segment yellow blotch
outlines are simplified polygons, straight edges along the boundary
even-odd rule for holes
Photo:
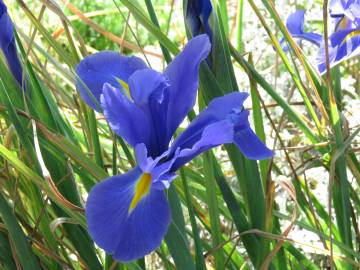
[[[132,99],[131,96],[129,88],[129,85],[125,82],[119,78],[116,78],[116,79],[123,88],[127,97],[130,99]]]
[[[134,196],[131,202],[128,212],[131,213],[137,205],[141,199],[149,193],[151,185],[151,175],[147,173],[143,173],[137,182],[135,187],[135,191]]]

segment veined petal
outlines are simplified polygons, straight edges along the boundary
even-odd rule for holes
[[[129,77],[129,88],[131,96],[135,104],[148,116],[152,130],[149,144],[147,147],[151,156],[155,157],[162,154],[168,147],[170,137],[167,141],[167,113],[168,111],[169,85],[165,77],[160,73],[150,69],[144,69],[133,72],[135,73]]]
[[[233,143],[234,134],[233,125],[229,121],[225,120],[221,120],[214,123],[210,124],[203,128],[202,132],[200,132],[200,138],[193,145],[188,148],[183,148],[180,152],[175,161],[171,171],[175,171],[188,162],[200,154],[214,147],[216,147],[222,144]]]
[[[199,82],[198,73],[200,64],[207,56],[210,51],[211,46],[210,45],[209,38],[205,35],[199,35],[190,40],[181,53],[169,64],[164,73],[164,75],[168,78],[170,86],[169,93],[169,106],[167,114],[168,138],[170,138],[188,113],[195,104],[197,90]]]
[[[17,53],[16,46],[16,41],[14,35],[14,30],[12,22],[10,18],[7,13],[7,8],[4,3],[0,0],[0,27],[1,31],[0,32],[0,47],[5,57],[11,72],[20,85],[22,85],[22,67]]]
[[[360,31],[355,29],[346,29],[344,30],[339,30],[331,35],[329,38],[329,55],[330,67],[333,67],[340,63],[360,54],[360,35],[356,31]],[[319,51],[317,58],[318,69],[321,74],[326,72],[326,62],[325,49],[324,44],[322,44]],[[354,33],[358,34],[353,35]]]
[[[170,151],[177,149],[181,149],[171,170],[174,171],[204,151],[222,144],[233,143],[237,143],[237,133],[244,134],[243,130],[251,129],[248,120],[248,111],[242,109],[243,103],[248,94],[235,92],[215,99],[209,104],[208,108],[203,111],[193,120],[189,126],[183,133],[179,135],[171,146]],[[248,144],[248,149],[240,145],[239,149],[250,159],[262,159],[270,157],[274,154],[258,139],[255,141],[252,134],[250,134],[249,140],[244,142]],[[252,152],[248,150],[254,142],[257,149]]]
[[[100,108],[96,104],[95,100],[99,103],[100,96],[102,92],[103,86],[106,82],[117,88],[124,87],[128,82],[129,77],[137,70],[147,68],[146,64],[139,58],[134,56],[129,57],[121,55],[120,53],[111,51],[104,51],[86,57],[80,62],[76,69],[77,74],[81,80],[78,79],[76,83],[78,89],[84,101],[92,108],[99,111]],[[85,84],[88,89],[83,85]],[[89,94],[91,93],[93,97]]]
[[[355,27],[360,27],[360,1],[356,1],[352,0],[354,1],[349,1],[349,3],[347,3],[347,8],[346,8],[344,13],[347,18],[357,26]]]
[[[91,191],[87,200],[86,207],[86,215],[89,231],[91,236],[99,247],[103,248],[106,252],[112,254],[115,259],[126,262],[141,258],[155,249],[160,245],[170,222],[170,211],[167,200],[163,191],[152,189],[148,190],[146,194],[138,200],[135,207],[129,211],[131,205],[134,200],[137,187],[142,178],[142,171],[138,168],[135,169],[125,174],[111,177],[96,185]],[[142,187],[147,188],[144,182]]]
[[[101,96],[101,105],[104,110],[104,117],[107,119],[112,130],[127,141],[133,147],[140,143],[149,144],[151,133],[152,131],[150,122],[148,116],[139,108],[119,89],[114,87],[105,82],[103,92]]]

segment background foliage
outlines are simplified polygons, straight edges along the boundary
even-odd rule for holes
[[[187,2],[170,0],[58,1],[49,0],[27,1],[6,1],[17,31],[19,51],[29,83],[28,93],[24,95],[0,56],[0,269],[253,269],[359,269],[360,249],[359,212],[360,165],[358,160],[359,104],[359,59],[353,59],[333,69],[330,81],[318,74],[313,64],[315,47],[306,43],[299,49],[283,25],[286,17],[297,8],[307,8],[308,26],[322,34],[322,3],[318,1],[258,1],[252,0],[212,1],[215,12],[211,18],[214,37],[212,57],[214,65],[211,71],[205,64],[200,71],[201,81],[197,111],[205,106],[212,98],[240,89],[251,94],[246,107],[250,109],[256,134],[275,151],[274,159],[258,162],[246,160],[234,146],[222,147],[202,155],[182,169],[168,193],[174,217],[164,242],[157,251],[143,259],[129,264],[117,263],[95,246],[87,232],[83,208],[87,194],[93,185],[107,176],[128,171],[134,164],[133,153],[121,139],[115,137],[100,114],[96,114],[81,101],[74,85],[74,67],[85,56],[100,50],[117,50],[145,58],[154,69],[161,70],[168,60],[162,55],[175,56],[187,40],[183,9]],[[293,50],[285,54],[279,45],[279,40],[284,36]]]

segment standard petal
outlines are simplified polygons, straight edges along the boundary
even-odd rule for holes
[[[139,58],[134,56],[129,57],[121,55],[120,53],[111,51],[104,51],[86,57],[80,62],[76,69],[76,72],[79,77],[77,80],[76,85],[84,101],[92,108],[99,111],[100,109],[95,100],[99,103],[100,96],[102,92],[103,86],[106,82],[117,88],[121,85],[120,80],[127,84],[130,76],[132,74],[137,70],[147,68],[146,64]],[[87,85],[87,88],[83,85]],[[91,93],[93,97],[89,94]]]
[[[289,16],[286,22],[286,26],[289,31],[292,35],[303,34],[304,32],[304,20],[305,10],[297,10]]]
[[[167,114],[168,138],[170,138],[188,113],[195,104],[197,90],[199,82],[198,74],[200,63],[206,58],[210,51],[211,46],[208,37],[205,35],[199,35],[190,40],[181,53],[169,64],[164,73],[164,74],[169,80],[170,87],[169,92],[169,108]]]
[[[165,77],[160,73],[150,69],[144,69],[135,72],[129,79],[129,88],[130,94],[135,104],[149,117],[152,130],[151,134],[150,143],[147,147],[150,155],[154,157],[161,155],[168,147],[170,137],[167,141],[167,115],[168,109],[169,85]]]
[[[101,105],[104,109],[103,113],[113,131],[123,138],[133,147],[140,143],[149,144],[152,128],[148,116],[139,108],[119,89],[114,87],[105,82],[103,92],[101,96]]]
[[[125,174],[111,177],[96,185],[91,191],[87,200],[86,207],[86,216],[89,230],[91,237],[95,240],[96,244],[102,248],[108,253],[112,254],[116,260],[125,261],[131,261],[142,257],[159,247],[170,222],[170,211],[167,200],[163,191],[151,189],[149,193],[139,201],[135,208],[130,213],[129,211],[135,192],[136,184],[142,173],[137,167],[135,169]]]
[[[301,41],[302,40],[306,40],[318,46],[320,46],[320,45],[322,41],[322,37],[320,34],[309,32],[304,32],[304,22],[305,10],[297,10],[297,11],[290,15],[289,16],[287,20],[286,25],[288,30],[292,36],[292,37],[296,39],[298,44],[300,45]],[[284,37],[280,42],[281,45],[284,51],[288,51],[289,47],[285,41]]]

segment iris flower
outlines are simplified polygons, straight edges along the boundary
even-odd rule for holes
[[[210,50],[209,38],[205,35],[199,35],[191,40],[183,50],[167,67],[163,74],[148,68],[142,60],[136,57],[123,56],[116,52],[105,51],[87,57],[77,66],[77,73],[83,82],[76,83],[80,93],[87,104],[97,110],[102,111],[112,130],[124,139],[135,149],[137,166],[127,173],[110,177],[97,184],[89,194],[86,205],[86,214],[89,232],[96,244],[118,260],[127,262],[142,257],[158,247],[167,231],[171,219],[171,215],[165,191],[176,177],[176,171],[204,151],[222,144],[233,143],[250,159],[265,159],[273,154],[258,138],[251,129],[248,120],[249,112],[241,107],[248,94],[236,92],[214,99],[190,124],[180,135],[173,139],[173,135],[195,103],[198,85],[198,71],[200,63],[206,58]],[[100,107],[96,106],[96,102],[100,103]],[[89,92],[93,95],[91,99]]]
[[[298,10],[292,14],[287,18],[286,25],[289,32],[292,36],[294,38],[297,40],[298,44],[300,44],[301,40],[306,40],[318,46],[320,46],[322,40],[322,36],[320,34],[309,32],[305,32],[304,29],[304,22],[305,10]],[[285,39],[282,39],[280,43],[281,43],[283,50],[287,51],[289,49],[286,43],[285,44]]]
[[[347,1],[343,0],[332,0],[330,3],[330,16],[335,18],[337,26],[335,32],[329,36],[329,56],[330,68],[342,62],[360,54],[360,0],[351,0]],[[317,62],[320,73],[326,72],[326,66],[325,47],[322,43],[317,59]]]
[[[212,11],[212,7],[211,2],[210,0],[188,0],[187,2],[186,15],[186,20],[188,23],[192,36],[196,36],[200,34],[205,33],[210,37],[211,40],[212,36],[212,31],[209,24],[209,18]]]
[[[16,48],[16,41],[14,35],[14,30],[12,22],[7,12],[7,8],[3,1],[0,0],[0,47],[5,57],[8,64],[9,68],[13,75],[20,85],[22,85],[22,69],[21,64],[19,60]]]

